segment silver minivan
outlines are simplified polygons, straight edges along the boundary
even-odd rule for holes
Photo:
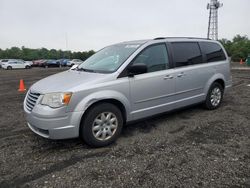
[[[37,134],[43,137],[53,139],[62,139],[80,137],[89,145],[95,147],[99,147],[107,145],[115,141],[121,132],[123,125],[129,122],[197,103],[204,103],[206,108],[212,110],[218,108],[222,101],[223,95],[232,84],[232,79],[230,71],[229,59],[223,47],[219,42],[210,40],[195,38],[157,38],[152,40],[146,40],[125,42],[109,46],[102,49],[90,57],[76,68],[50,76],[35,83],[29,90],[25,98],[24,107],[29,128]]]

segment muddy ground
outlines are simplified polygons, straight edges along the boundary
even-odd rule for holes
[[[0,187],[122,187],[250,187],[250,87],[246,86],[250,83],[250,71],[232,71],[233,77],[233,89],[225,95],[224,100],[220,108],[214,111],[207,111],[200,105],[181,110],[129,125],[124,127],[121,137],[112,146],[96,149],[92,149],[77,139],[54,141],[39,137],[29,130],[26,124],[22,107],[22,103],[25,95],[17,92],[19,79],[24,79],[27,88],[37,80],[63,70],[64,69],[45,69],[17,70],[8,71],[0,70]]]

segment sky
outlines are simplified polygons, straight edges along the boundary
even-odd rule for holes
[[[24,46],[30,48],[39,48],[44,47],[50,49],[57,49],[79,51],[98,50],[108,45],[124,41],[144,39],[150,39],[158,37],[179,36],[206,37],[208,24],[208,16],[209,12],[206,8],[207,3],[211,0],[109,0],[0,0],[0,48],[5,49],[15,46],[19,47]],[[223,7],[219,9],[219,38],[224,38],[231,39],[237,34],[246,35],[250,38],[250,0],[221,0]]]

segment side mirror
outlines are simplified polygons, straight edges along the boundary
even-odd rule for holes
[[[137,63],[139,64],[135,64],[128,67],[128,72],[129,76],[133,76],[139,74],[147,73],[147,67],[146,65],[142,63]]]
[[[77,68],[78,66],[79,65],[74,65],[69,69],[72,70],[73,70]]]

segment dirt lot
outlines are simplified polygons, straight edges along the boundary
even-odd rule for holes
[[[250,83],[250,71],[232,71],[234,81],[232,90],[225,95],[223,104],[218,110],[212,111],[204,110],[200,105],[168,114],[127,126],[123,129],[123,133],[116,143],[108,147],[96,149],[89,148],[78,139],[55,141],[48,140],[37,136],[29,130],[26,124],[22,107],[22,103],[25,95],[17,92],[19,79],[23,78],[27,88],[36,81],[42,78],[63,70],[57,69],[33,69],[29,70],[18,70],[8,71],[0,70],[0,151],[0,187],[132,187],[250,187],[250,87],[246,86]]]

